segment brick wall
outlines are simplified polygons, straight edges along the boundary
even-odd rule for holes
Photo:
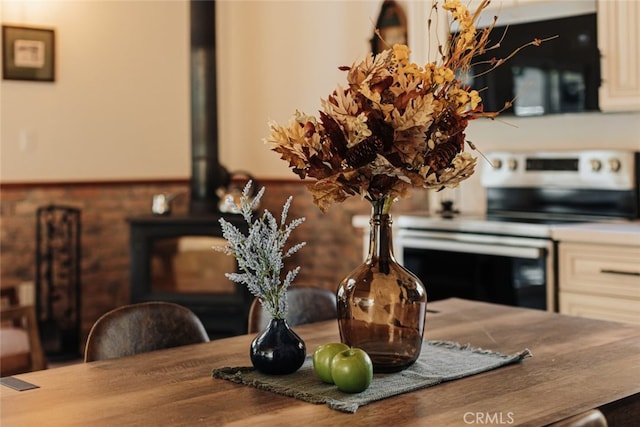
[[[152,196],[158,193],[188,192],[188,182],[166,182],[162,183],[102,183],[3,185],[0,192],[0,285],[4,287],[35,280],[36,209],[51,204],[61,204],[81,209],[82,227],[81,241],[82,251],[81,269],[82,297],[82,343],[95,319],[110,309],[129,302],[129,233],[127,217],[149,214]],[[353,215],[370,213],[370,204],[356,197],[334,206],[326,213],[322,213],[312,202],[312,198],[301,181],[272,181],[261,182],[267,188],[259,210],[269,209],[278,219],[283,205],[289,195],[294,197],[288,219],[304,216],[306,220],[294,233],[291,242],[306,241],[307,245],[291,261],[291,266],[300,265],[302,269],[295,283],[321,287],[335,290],[340,280],[363,260],[361,235],[351,224]],[[393,213],[426,208],[426,192],[416,192],[412,198],[396,203]],[[173,206],[173,213],[187,213],[188,197],[178,197]]]

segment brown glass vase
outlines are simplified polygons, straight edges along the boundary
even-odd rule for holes
[[[392,246],[392,219],[390,213],[392,202],[386,197],[373,202],[372,215],[370,222],[369,252],[365,262],[354,270],[342,280],[337,291],[338,319],[341,340],[349,346],[361,348],[368,353],[373,363],[374,372],[395,372],[405,369],[414,363],[420,355],[424,328],[427,299],[425,288],[420,280],[396,261]]]

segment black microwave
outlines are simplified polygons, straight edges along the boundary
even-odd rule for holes
[[[515,24],[502,27],[497,26],[492,30],[490,46],[500,41],[500,47],[474,59],[474,65],[467,76],[460,76],[464,82],[473,88],[481,91],[485,111],[499,111],[505,106],[505,102],[513,101],[513,106],[502,113],[524,116],[591,111],[598,111],[598,91],[600,84],[600,57],[597,45],[597,25],[596,12],[587,14]],[[535,39],[543,39],[558,36],[537,46],[527,46],[506,62],[489,73],[485,73],[491,58],[506,58],[515,50]]]

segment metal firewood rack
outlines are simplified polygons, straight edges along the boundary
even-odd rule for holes
[[[43,350],[48,358],[59,359],[75,358],[80,354],[81,310],[81,214],[78,208],[50,205],[37,209],[36,240],[36,309]]]

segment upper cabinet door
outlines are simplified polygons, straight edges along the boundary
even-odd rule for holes
[[[602,82],[599,93],[599,102],[601,111],[640,111],[640,2],[627,0],[598,0],[597,4],[598,28],[598,44],[601,54],[601,72]]]

